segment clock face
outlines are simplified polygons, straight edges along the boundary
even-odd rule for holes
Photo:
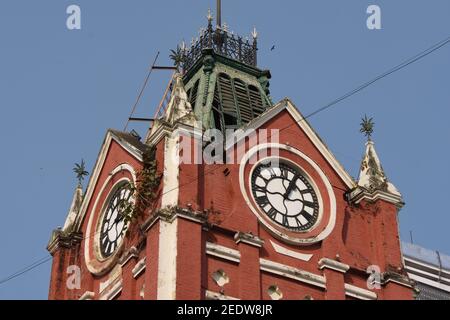
[[[316,193],[311,185],[301,172],[295,166],[285,163],[280,163],[275,166],[268,164],[261,164],[256,167],[253,172],[251,182],[251,188],[255,201],[263,212],[274,222],[292,231],[303,232],[312,228],[316,223],[318,219],[319,205]]]
[[[131,198],[132,194],[129,183],[127,183],[118,188],[113,194],[110,199],[107,207],[103,216],[102,222],[100,226],[100,247],[101,255],[105,258],[110,257],[117,249],[120,245],[125,233],[125,224],[123,215],[121,211],[123,207],[124,202],[129,202]]]

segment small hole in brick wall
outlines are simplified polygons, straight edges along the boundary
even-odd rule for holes
[[[213,279],[219,287],[222,287],[230,282],[230,280],[228,276],[225,272],[224,270],[220,269],[218,270],[212,274],[212,277]]]
[[[225,177],[229,176],[230,172],[229,168],[226,168],[223,172],[225,176]]]
[[[268,288],[268,294],[272,300],[280,300],[283,298],[283,294],[279,287],[275,285],[273,285]]]

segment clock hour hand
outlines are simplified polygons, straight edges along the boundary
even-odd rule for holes
[[[287,189],[286,188],[286,192],[284,196],[284,199],[288,199],[289,196],[292,191],[296,185],[296,181],[298,180],[298,175],[295,175],[293,179],[291,181]]]

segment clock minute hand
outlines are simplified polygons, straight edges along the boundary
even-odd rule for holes
[[[287,199],[294,188],[295,186],[295,184],[298,179],[298,175],[295,175],[293,179],[291,181],[287,189],[286,188],[286,192],[284,198]]]

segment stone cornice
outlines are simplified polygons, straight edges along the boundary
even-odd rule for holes
[[[346,264],[342,263],[338,261],[327,258],[323,258],[318,261],[319,266],[319,269],[323,270],[324,268],[329,269],[337,271],[342,273],[346,273],[350,268],[350,266]]]
[[[390,203],[394,204],[399,209],[403,208],[404,204],[402,197],[398,195],[392,193],[379,190],[376,190],[372,192],[363,187],[358,186],[349,193],[348,194],[348,201],[355,204],[359,204],[361,201],[365,200],[369,202],[375,202],[379,200],[383,200]]]
[[[386,285],[390,282],[396,283],[396,284],[411,288],[415,287],[414,286],[414,283],[406,276],[398,273],[392,272],[386,272],[382,274],[382,285]]]
[[[264,240],[263,240],[256,236],[252,234],[248,233],[238,232],[234,237],[234,239],[236,242],[238,244],[242,242],[243,243],[260,248],[264,245]]]
[[[134,247],[132,247],[124,253],[119,261],[119,263],[122,267],[126,265],[130,260],[139,258],[139,253],[137,248],[133,246]]]
[[[47,249],[50,253],[52,255],[61,248],[67,248],[69,249],[78,244],[83,240],[83,234],[75,232],[67,233],[59,229],[55,229],[52,233],[51,238],[47,246]]]
[[[141,229],[142,231],[146,232],[160,219],[167,222],[172,223],[175,219],[180,218],[188,220],[204,225],[207,221],[207,216],[205,213],[193,211],[193,210],[174,207],[176,208],[169,208],[161,209],[157,211],[149,218],[142,224]]]

